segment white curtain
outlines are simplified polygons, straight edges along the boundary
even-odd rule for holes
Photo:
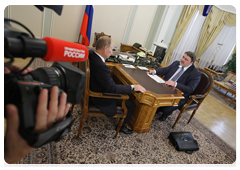
[[[190,51],[195,52],[197,45],[201,32],[204,22],[206,17],[205,17],[200,14],[198,9],[197,9],[187,29],[179,43],[172,53],[172,56],[168,64],[169,65],[175,61],[178,60],[180,60],[186,51]]]
[[[211,61],[214,60],[212,64],[216,70],[221,70],[221,67],[232,57],[230,57],[234,49],[236,42],[236,26],[232,26],[232,27],[225,25],[219,34],[216,38],[208,48],[199,58],[200,59],[199,64],[198,64],[200,68],[208,67],[211,65]]]

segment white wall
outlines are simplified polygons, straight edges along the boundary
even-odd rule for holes
[[[36,38],[37,37],[41,37],[42,33],[42,27],[43,17],[43,13],[34,6],[30,5],[11,5],[9,11],[10,18],[15,20],[21,23],[27,27],[30,31],[32,31]],[[25,32],[27,32],[26,30],[21,27],[17,25],[14,25],[11,21],[12,26]]]
[[[129,37],[128,42],[127,44],[132,45],[136,42],[137,42],[145,46],[145,44],[149,31],[151,27],[152,22],[154,18],[154,15],[156,11],[157,7],[157,5],[139,5],[137,9],[132,27],[130,33]]]
[[[83,17],[85,9],[85,5],[64,5],[63,8],[62,13],[60,16],[53,12],[54,18],[53,17],[52,37],[68,41],[75,42],[78,40],[78,35],[79,35]]]
[[[120,47],[120,44],[122,41],[125,31],[132,6],[130,5],[94,5],[94,10],[92,28],[90,44],[91,46],[94,41],[94,36],[95,32],[99,33],[103,32],[108,35],[110,35],[114,42],[115,46]]]
[[[161,30],[157,39],[157,42],[161,42],[163,39],[163,44],[164,42],[164,37],[167,32],[168,34],[167,30],[168,32],[168,27],[170,23],[172,16],[173,18],[174,11],[176,7],[175,5],[170,5],[169,7],[168,5],[168,10],[162,26]]]

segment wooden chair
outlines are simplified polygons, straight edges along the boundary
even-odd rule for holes
[[[189,123],[199,107],[210,91],[213,85],[213,78],[211,74],[207,71],[203,69],[199,68],[198,68],[201,73],[202,73],[201,78],[201,79],[198,85],[194,91],[189,97],[190,97],[189,101],[181,108],[180,109],[179,108],[180,112],[172,128],[174,128],[177,123],[181,117],[184,112],[188,110],[193,110],[192,114],[190,118],[187,123]]]
[[[117,107],[117,114],[112,118],[120,118],[120,120],[115,134],[114,139],[116,138],[122,125],[125,118],[127,114],[127,108],[125,105],[125,101],[130,98],[129,97],[128,95],[118,94],[108,93],[104,93],[94,92],[89,89],[90,77],[90,70],[89,61],[88,59],[84,62],[74,62],[73,65],[77,67],[86,73],[86,80],[85,87],[82,98],[81,102],[79,103],[81,108],[82,114],[82,116],[80,122],[79,129],[78,133],[77,138],[78,139],[81,133],[85,120],[88,116],[97,117],[107,117],[101,110],[96,107],[90,102],[89,101],[89,96],[103,98],[122,99],[122,107]],[[73,104],[71,110],[73,113],[73,109],[76,104]]]
[[[107,36],[111,38],[111,36],[109,35],[104,34],[104,32],[98,33],[95,32],[95,36],[94,41],[92,45],[94,48],[96,45],[96,43],[99,38],[103,36]]]

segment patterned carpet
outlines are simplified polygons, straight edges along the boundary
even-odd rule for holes
[[[161,122],[156,119],[161,115],[155,115],[150,131],[146,133],[127,135],[119,132],[117,139],[113,139],[118,119],[88,117],[85,123],[82,134],[77,141],[76,137],[80,120],[80,107],[76,106],[73,114],[76,119],[71,130],[61,141],[54,143],[53,142],[42,147],[34,150],[18,163],[23,164],[231,164],[235,162],[236,158],[236,151],[230,147],[213,133],[206,128],[194,118],[189,124],[186,124],[189,117],[187,113],[183,115],[176,127],[172,130],[171,126],[175,120],[177,111],[164,122]],[[168,136],[171,131],[190,131],[199,144],[199,150],[191,154],[176,151],[175,149],[169,141]]]
[[[81,136],[77,141],[76,137],[81,115],[80,106],[75,106],[73,114],[75,121],[70,132],[60,141],[56,143],[53,142],[42,147],[35,149],[29,154],[19,161],[20,164],[231,164],[235,162],[236,158],[236,151],[223,141],[216,135],[194,118],[192,120],[189,124],[186,124],[189,117],[188,113],[183,114],[183,115],[174,129],[171,128],[177,116],[177,110],[165,121],[161,122],[157,120],[160,115],[156,114],[152,122],[151,128],[149,132],[140,134],[135,133],[128,135],[119,132],[117,139],[113,139],[115,132],[115,128],[118,122],[118,119],[106,118],[99,118],[89,117],[86,121]],[[199,146],[199,150],[190,154],[176,151],[168,139],[168,135],[174,131],[189,131],[197,141]]]

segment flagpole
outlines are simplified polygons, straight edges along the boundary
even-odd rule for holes
[[[80,41],[81,33],[79,33],[78,41],[77,42],[81,44]]]

